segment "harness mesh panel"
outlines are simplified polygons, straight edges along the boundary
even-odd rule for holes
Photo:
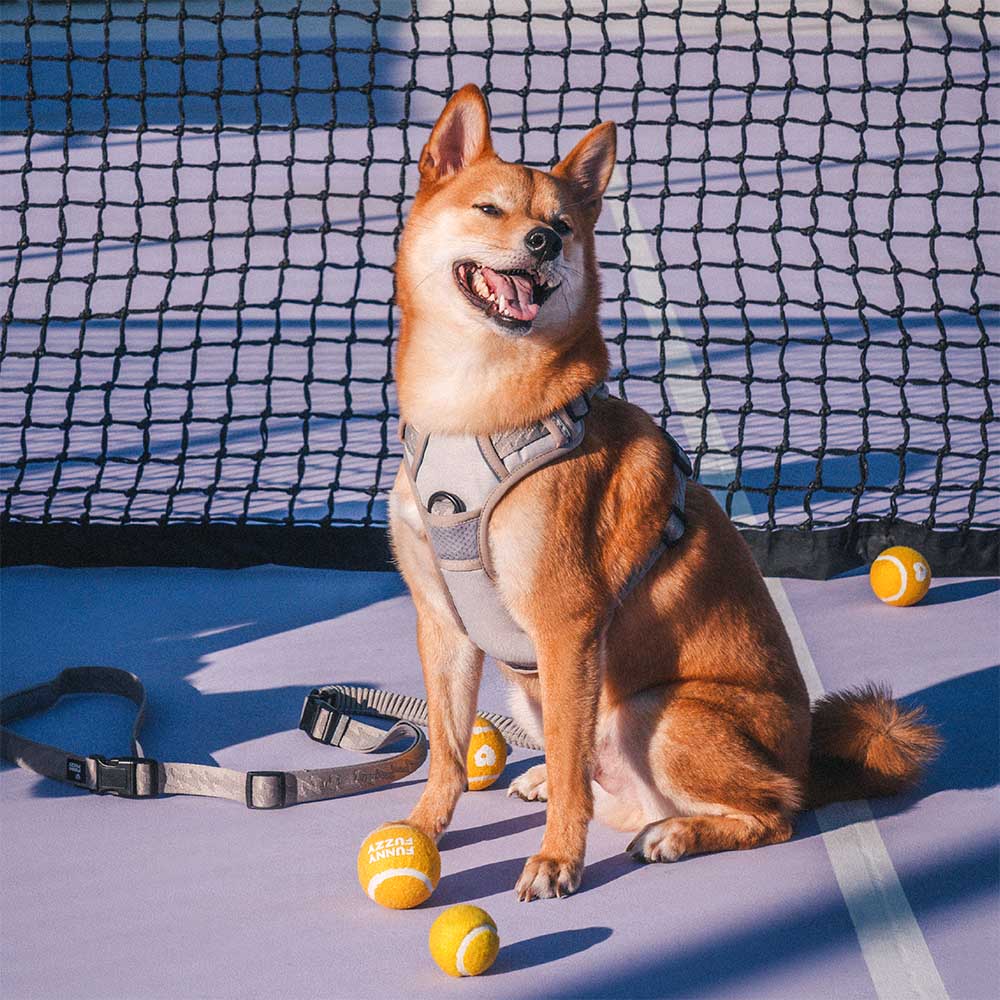
[[[613,356],[613,390],[645,407],[689,448],[697,472],[741,525],[786,538],[805,553],[817,528],[893,530],[908,523],[961,539],[941,543],[957,569],[995,539],[1000,507],[994,406],[1000,245],[994,66],[998,13],[980,2],[839,5],[830,0],[797,2],[794,15],[755,4],[502,4],[277,2],[6,2],[0,10],[2,87],[0,281],[3,291],[0,393],[0,461],[9,552],[19,526],[81,526],[77,541],[103,526],[382,527],[399,454],[391,360],[397,325],[390,266],[417,178],[416,159],[445,98],[467,81],[480,82],[490,102],[500,155],[549,168],[599,119],[619,122],[619,161],[599,228],[603,328]]]
[[[440,560],[474,560],[479,558],[479,547],[478,540],[479,518],[446,526],[432,526],[431,537],[434,550]]]

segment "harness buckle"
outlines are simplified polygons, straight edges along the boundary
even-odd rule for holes
[[[280,808],[286,806],[286,776],[284,772],[266,771],[254,771],[246,773],[245,802],[247,808],[264,810]],[[274,801],[266,805],[258,805],[254,803],[254,790],[255,782],[259,779],[268,780],[274,783],[270,789],[274,794]]]
[[[668,549],[679,542],[687,530],[687,519],[684,511],[676,504],[672,504],[670,514],[661,533],[661,541]],[[674,528],[675,522],[678,527]]]
[[[97,794],[110,794],[127,798],[147,798],[156,797],[159,793],[159,775],[157,762],[153,759],[140,757],[122,757],[108,758],[98,755],[92,755],[89,759],[94,761],[96,768],[95,787],[91,790]],[[145,769],[148,791],[139,791],[139,767]]]
[[[693,466],[689,456],[686,451],[668,431],[664,430],[662,432],[670,444],[674,453],[673,458],[675,463],[682,471],[687,478],[693,478]]]

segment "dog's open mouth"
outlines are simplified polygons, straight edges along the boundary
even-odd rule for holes
[[[534,320],[541,306],[558,286],[558,282],[551,279],[542,279],[535,273],[525,270],[498,271],[471,261],[464,261],[455,265],[454,271],[457,284],[472,304],[503,325],[516,330],[526,330]]]

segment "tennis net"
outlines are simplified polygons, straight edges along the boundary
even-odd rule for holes
[[[491,105],[495,143],[502,156],[549,168],[599,119],[619,122],[619,160],[599,227],[603,327],[613,359],[613,391],[645,407],[690,449],[699,477],[714,490],[768,572],[822,577],[860,563],[890,541],[918,545],[940,573],[997,571],[1000,477],[993,405],[1000,289],[1000,139],[995,76],[997,12],[978,2],[592,4],[201,0],[49,3],[31,0],[1,7],[0,286],[3,290],[0,396],[3,556],[9,561],[237,564],[259,561],[386,566],[386,496],[400,459],[391,359],[399,317],[392,303],[392,258],[416,183],[418,154],[445,99],[466,81],[480,83]]]

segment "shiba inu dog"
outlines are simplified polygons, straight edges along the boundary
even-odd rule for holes
[[[440,490],[427,502],[413,478],[421,440],[486,443],[482,461],[504,475],[499,439],[571,414],[573,400],[585,399],[589,413],[555,422],[561,434],[574,419],[582,434],[572,448],[514,482],[488,514],[488,523],[456,558],[458,568],[487,562],[497,601],[534,650],[534,671],[500,662],[513,687],[515,716],[544,742],[547,761],[516,778],[509,790],[526,799],[548,800],[547,822],[539,853],[528,859],[515,890],[522,900],[571,894],[581,882],[587,828],[592,815],[635,835],[627,849],[646,861],[672,861],[693,853],[748,848],[787,840],[799,810],[838,799],[891,794],[912,785],[937,747],[936,731],[875,686],[831,696],[811,707],[788,637],[752,557],[728,517],[697,482],[678,492],[681,457],[649,416],[634,405],[593,392],[608,375],[609,359],[598,323],[599,285],[593,233],[616,156],[615,126],[606,122],[591,130],[550,173],[504,162],[493,152],[484,97],[469,85],[449,100],[418,162],[421,183],[400,244],[395,277],[402,316],[396,378],[402,421],[420,431],[391,493],[390,520],[395,556],[417,606],[419,647],[428,695],[431,756],[428,783],[408,821],[435,838],[445,829],[466,783],[465,763],[484,654],[475,628],[476,601],[459,602],[428,520],[442,498],[450,504],[440,524],[457,532],[471,523],[459,498]],[[678,494],[683,496],[683,536],[656,556]]]

